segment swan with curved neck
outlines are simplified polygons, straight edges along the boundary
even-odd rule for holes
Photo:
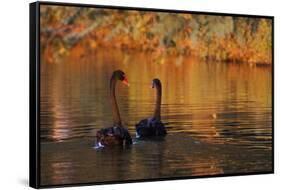
[[[161,81],[158,79],[153,79],[152,84],[152,88],[155,88],[156,90],[156,101],[153,116],[146,119],[141,120],[137,125],[136,123],[136,136],[139,138],[144,137],[159,136],[163,136],[167,134],[165,127],[161,120],[161,104],[162,92],[162,88]]]
[[[110,80],[110,98],[112,107],[113,125],[112,127],[100,129],[97,133],[96,135],[97,139],[96,142],[97,146],[101,146],[120,145],[127,145],[132,144],[132,140],[130,135],[127,129],[122,126],[122,123],[118,106],[115,93],[115,89],[117,82],[118,81],[122,81],[125,85],[129,86],[129,84],[124,72],[120,70],[116,70],[118,71],[114,71]]]

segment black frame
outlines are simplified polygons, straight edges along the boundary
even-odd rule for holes
[[[29,185],[34,188],[66,187],[73,186],[81,186],[92,185],[125,183],[142,182],[162,181],[167,180],[175,180],[201,178],[216,177],[238,176],[268,174],[274,174],[274,16],[253,15],[243,14],[207,12],[180,10],[159,9],[153,8],[128,7],[120,6],[98,5],[73,3],[49,2],[45,1],[43,2],[37,1],[29,4],[29,38],[30,58],[29,91]],[[212,175],[196,176],[176,177],[149,179],[115,181],[99,182],[83,183],[77,183],[58,185],[40,185],[40,134],[40,58],[40,5],[70,6],[75,7],[84,7],[113,9],[157,12],[183,13],[207,15],[226,16],[230,16],[271,19],[272,23],[272,171],[266,172],[256,172],[242,173],[224,174]]]

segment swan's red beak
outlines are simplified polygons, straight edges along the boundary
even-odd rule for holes
[[[129,86],[129,83],[127,78],[125,76],[124,79],[123,78],[122,83],[126,85],[127,86]]]

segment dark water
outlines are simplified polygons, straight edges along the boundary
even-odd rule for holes
[[[257,68],[244,65],[207,62],[201,62],[195,59],[167,57],[159,62],[160,64],[155,63],[149,54],[126,53],[107,50],[103,53],[95,53],[79,58],[67,58],[55,64],[41,63],[41,185],[48,185],[141,179],[187,176],[193,176],[271,171],[272,161],[272,127],[271,68]],[[153,111],[155,98],[155,92],[151,87],[151,80],[156,77],[161,79],[163,88],[162,105],[162,119],[168,129],[168,134],[165,138],[142,141],[134,139],[135,143],[132,147],[124,149],[118,147],[94,150],[94,137],[97,130],[112,124],[109,96],[109,79],[114,69],[122,69],[126,73],[130,83],[130,88],[118,83],[117,92],[117,97],[123,123],[129,130],[132,136],[136,136],[134,126],[139,120],[151,115]]]

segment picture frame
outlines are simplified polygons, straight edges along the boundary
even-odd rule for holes
[[[31,187],[36,188],[107,184],[169,180],[248,175],[267,174],[274,174],[274,17],[270,16],[175,10],[148,8],[49,2],[30,3],[30,119],[30,127],[29,178]],[[156,76],[162,80],[162,120],[166,127],[167,135],[162,140],[138,140],[132,132],[140,119],[149,115],[145,110],[155,106],[135,94],[129,94],[124,90],[122,97],[131,97],[126,100],[122,100],[127,107],[120,109],[138,110],[134,113],[126,112],[129,119],[125,121],[134,143],[128,148],[130,152],[108,148],[95,150],[95,143],[101,134],[101,139],[106,138],[98,130],[104,125],[97,127],[95,121],[108,117],[111,124],[111,105],[103,99],[108,93],[101,94],[90,104],[86,95],[95,89],[84,83],[78,84],[85,87],[83,94],[80,88],[74,93],[72,85],[78,81],[65,77],[58,78],[63,72],[59,65],[65,57],[70,57],[66,62],[84,62],[88,69],[67,67],[67,74],[80,78],[94,75],[86,71],[99,69],[91,66],[87,58],[93,55],[90,60],[102,60],[99,67],[113,60],[120,60],[125,65],[110,66],[103,78],[109,78],[114,69],[125,69],[130,73],[144,73],[139,68],[146,68],[149,74],[142,84],[144,86]],[[193,95],[183,97],[183,103],[176,104],[165,96],[178,82],[169,83],[167,73],[178,72],[177,68],[188,64],[185,57],[196,56],[199,51],[204,55],[205,68],[192,67],[182,68],[185,72],[181,78],[189,74],[194,77],[202,78],[214,88],[220,88],[215,85],[224,85],[227,89],[232,84],[232,91],[227,91],[211,105],[202,100],[198,101],[196,97],[206,97],[204,89],[198,88]],[[88,109],[87,104],[95,105],[99,103],[105,106],[100,116],[91,118],[89,114],[98,113]],[[62,91],[57,100],[53,100],[59,89],[65,88],[64,84],[58,87],[56,81],[70,80],[70,91]],[[203,78],[211,72],[231,73],[212,84],[207,77],[214,79],[213,75]],[[151,68],[134,66],[130,66],[132,59],[136,63],[138,59],[157,64]],[[218,36],[242,29],[239,38],[247,37],[242,47],[235,33],[224,38]],[[90,161],[95,155],[99,165],[102,165],[102,158],[109,157],[102,169],[106,168],[104,172],[93,163],[89,166]],[[56,104],[71,93],[71,96],[55,116]],[[236,83],[234,81],[246,76],[251,71],[255,87],[251,88],[247,78]],[[124,160],[123,154],[129,155],[137,164],[131,163],[129,159],[125,165],[111,166]],[[66,120],[61,110],[76,109],[68,118],[71,122],[64,124]],[[158,158],[148,157],[152,163],[144,159],[147,155],[147,147],[151,147]],[[190,147],[190,151],[182,148],[176,151],[168,146],[177,142],[177,138],[181,140],[177,147]],[[98,83],[100,91],[108,88],[109,81]],[[77,99],[79,93],[79,107],[72,108],[73,95]],[[177,66],[159,69],[159,77],[155,68],[170,64],[170,62]],[[183,162],[170,157],[171,150],[176,155],[180,155]],[[234,23],[233,19],[238,19],[237,29],[225,27]],[[124,177],[119,170],[130,176],[142,171],[138,177]],[[168,22],[152,31],[152,24]],[[250,49],[248,54],[242,55],[238,48]],[[201,38],[205,39],[198,43],[198,49],[193,48],[193,43]],[[125,102],[133,102],[137,99],[144,101],[146,105],[136,102],[131,105]],[[191,113],[176,106],[190,106]],[[216,35],[210,36],[211,31],[217,28],[221,29]],[[200,156],[209,158],[192,165]],[[79,113],[80,120],[71,120],[75,113]],[[114,57],[107,60],[102,53],[108,53]],[[144,57],[138,54],[136,59],[134,52],[148,53]],[[139,84],[136,78],[128,77],[133,79],[131,86]],[[248,164],[243,164],[229,157],[236,157]],[[146,19],[145,24],[137,26],[137,21]],[[73,126],[68,135],[64,135],[68,126]],[[198,29],[196,40],[193,35],[194,27]],[[52,68],[56,74],[43,73]],[[88,77],[82,82],[89,81],[94,86],[96,85]],[[175,89],[194,89],[191,82],[189,87]],[[66,172],[56,176],[55,171],[62,171]],[[76,68],[83,72],[74,75]],[[56,41],[52,39],[64,37],[68,38]],[[178,58],[169,62],[169,56]],[[50,108],[48,97],[54,105]],[[198,75],[191,75],[195,68]],[[197,152],[196,148],[203,148],[202,152]],[[198,83],[203,88],[208,88],[202,83]],[[105,141],[96,142],[104,146]],[[51,95],[47,88],[53,88]],[[258,163],[250,164],[256,158]],[[55,131],[55,121],[59,130]],[[118,31],[111,35],[110,30]],[[217,82],[227,80],[226,84]],[[143,168],[139,167],[141,163],[145,163]],[[205,102],[206,108],[199,102]],[[159,171],[159,173],[148,173],[152,171]],[[49,9],[42,12],[42,7]],[[56,22],[61,19],[61,26]],[[99,23],[106,22],[106,27]],[[238,155],[245,152],[245,157]],[[114,160],[116,154],[120,159]],[[210,27],[214,22],[218,25]],[[60,154],[63,152],[71,152],[68,154]],[[76,20],[85,19],[80,23]],[[72,159],[78,152],[79,156]],[[175,39],[181,35],[187,36]],[[102,51],[101,56],[96,51]],[[214,67],[212,62],[218,62]],[[257,90],[260,84],[262,90]],[[200,128],[203,124],[209,126]],[[173,123],[182,127],[177,128]],[[223,52],[218,55],[217,50]],[[206,75],[199,75],[202,71]],[[177,78],[176,74],[170,78]],[[77,170],[70,170],[73,166]],[[104,180],[104,176],[111,176]],[[88,31],[94,29],[98,32]],[[101,174],[99,176],[90,172]],[[215,156],[218,151],[220,156]],[[179,165],[184,165],[182,170]],[[87,170],[87,165],[92,170]],[[226,23],[225,18],[230,19]],[[138,113],[144,113],[141,117]],[[216,44],[211,46],[205,44]],[[107,42],[102,41],[107,38]],[[70,172],[69,176],[64,176]],[[72,52],[75,56],[71,57]]]

